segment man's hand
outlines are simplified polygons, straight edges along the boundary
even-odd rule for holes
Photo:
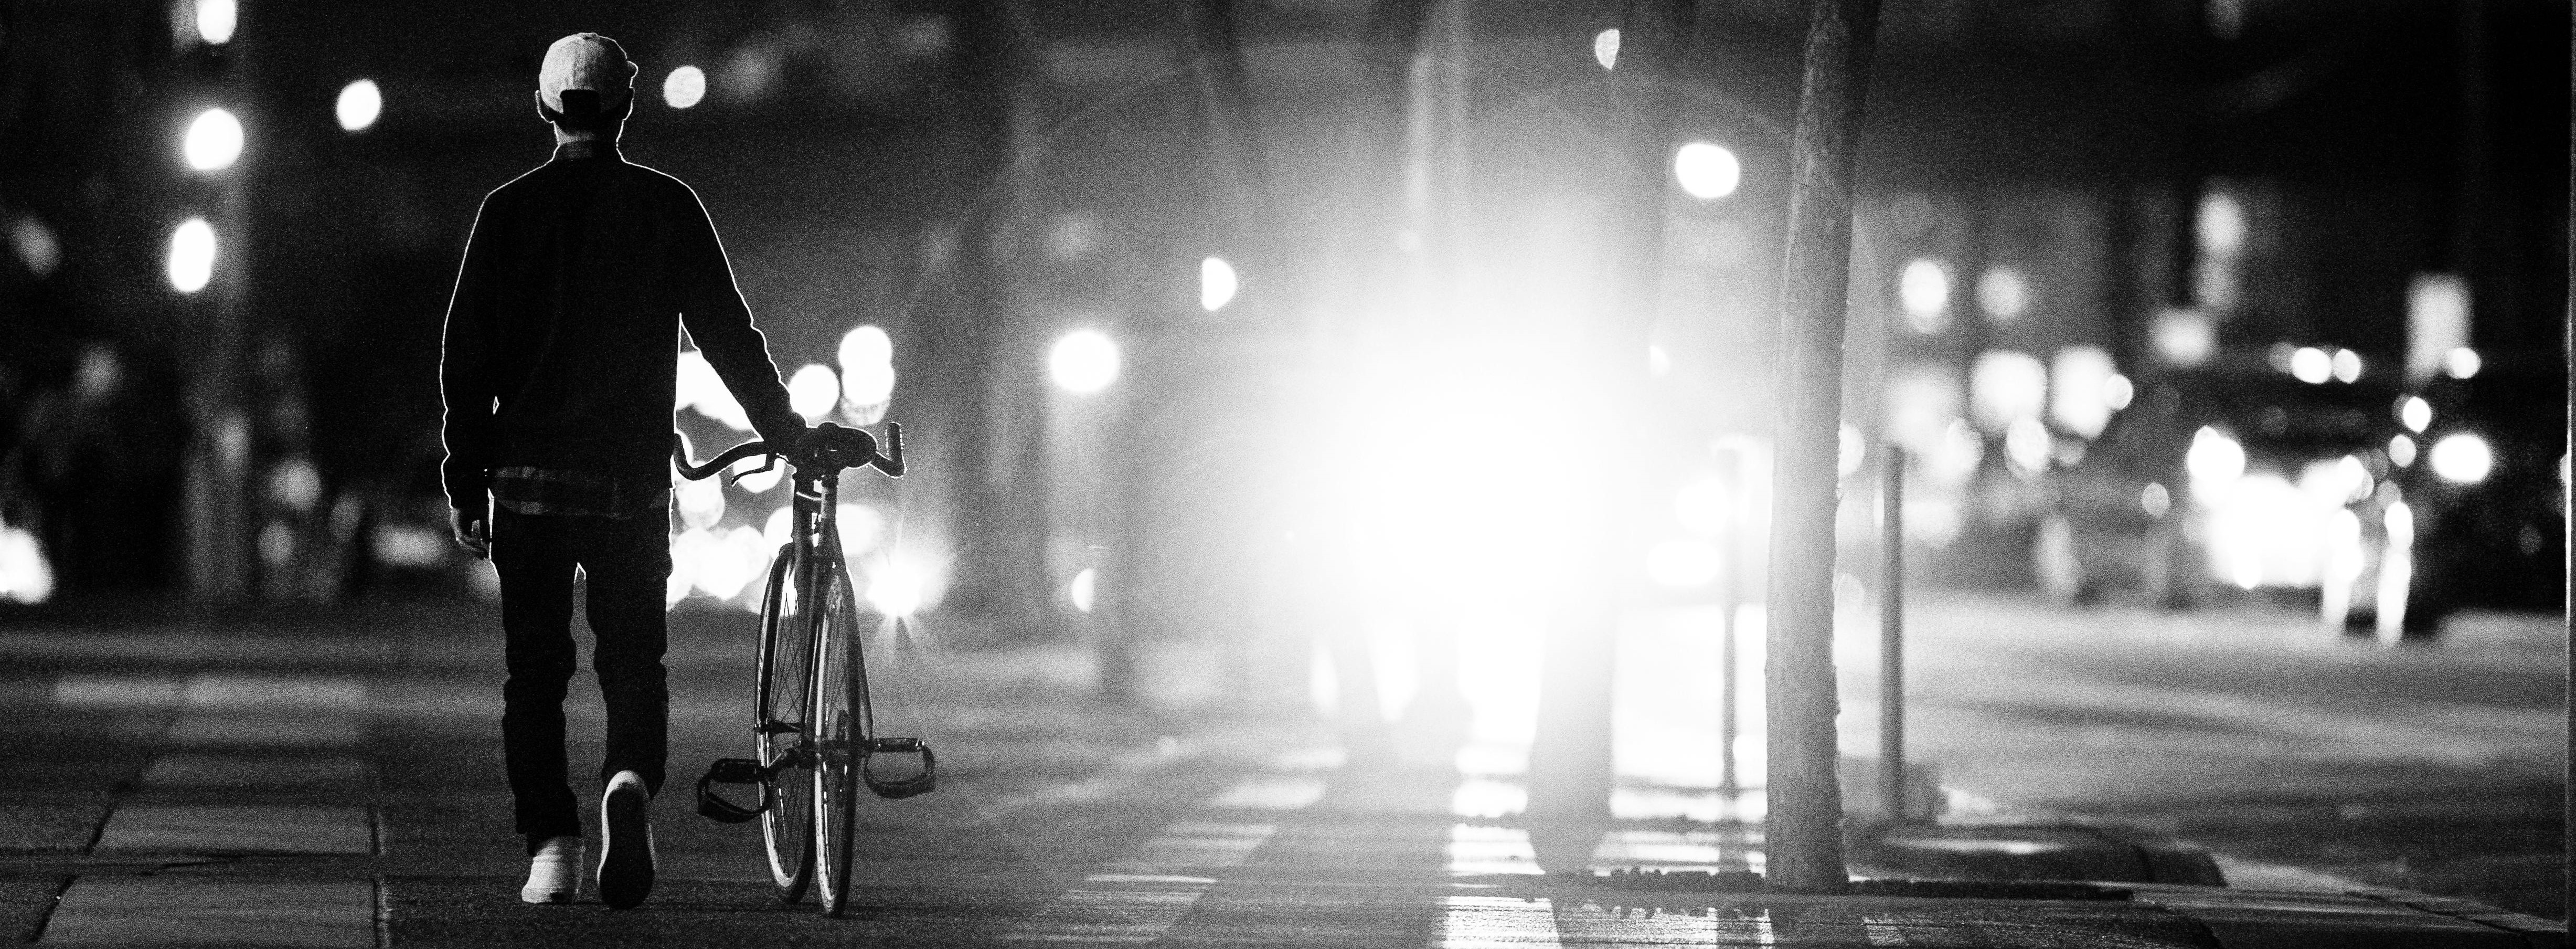
[[[810,451],[816,446],[813,428],[800,425],[793,430],[783,445],[773,444],[773,448],[777,454],[799,467],[807,467],[811,461]]]
[[[484,517],[470,515],[462,510],[450,508],[451,529],[455,540],[460,546],[479,557],[488,559],[490,550],[489,523]]]

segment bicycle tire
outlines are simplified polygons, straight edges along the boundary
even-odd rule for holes
[[[823,607],[819,612],[815,705],[811,720],[822,724],[820,744],[825,750],[814,772],[816,892],[826,916],[840,916],[847,906],[857,827],[857,800],[866,790],[859,771],[860,749],[872,735],[865,702],[865,673],[857,636],[860,619],[857,602],[845,569],[836,561],[823,561],[823,568],[831,573]]]
[[[774,767],[775,802],[759,816],[766,858],[783,902],[793,904],[801,899],[813,875],[813,786],[808,776],[809,769],[781,762],[794,756],[806,737],[803,729],[811,709],[814,616],[800,602],[803,556],[792,543],[783,547],[772,565],[762,604],[759,672],[755,695],[755,753],[763,767]],[[780,725],[796,725],[797,731],[777,731]]]

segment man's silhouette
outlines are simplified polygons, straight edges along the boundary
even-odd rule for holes
[[[616,144],[632,105],[635,67],[613,39],[585,32],[555,41],[544,58],[535,99],[557,142],[551,161],[490,193],[479,210],[448,314],[441,378],[446,409],[444,482],[457,542],[494,562],[500,579],[507,658],[503,735],[518,832],[526,836],[532,866],[523,901],[568,902],[577,888],[583,831],[568,779],[562,704],[577,658],[569,626],[577,570],[586,577],[587,613],[596,641],[592,660],[607,712],[599,895],[610,907],[634,907],[650,892],[654,871],[647,805],[663,781],[667,723],[665,587],[670,570],[667,511],[678,337],[683,325],[766,440],[793,451],[804,435],[706,214],[691,189],[671,176],[622,160]]]

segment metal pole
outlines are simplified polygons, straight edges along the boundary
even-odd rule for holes
[[[1879,697],[1880,791],[1891,824],[1907,820],[1904,739],[1904,581],[1903,568],[1904,550],[1903,498],[1906,461],[1902,447],[1890,443],[1884,447],[1885,467],[1882,506],[1880,601],[1880,693]]]
[[[2569,479],[2562,478],[2562,616],[2569,645],[2565,705],[2567,717],[2568,768],[2563,785],[2562,815],[2565,852],[2562,866],[2563,900],[2562,917],[2576,916],[2576,489],[2571,488]],[[2567,385],[2567,447],[2576,448],[2576,98],[2571,99],[2569,255],[2568,317],[2561,338],[2570,373]],[[2571,40],[2571,64],[2576,64],[2576,40]],[[2576,92],[2576,73],[2571,73],[2571,90]]]
[[[1850,885],[1843,853],[1835,723],[1838,702],[1832,656],[1834,551],[1841,374],[1849,275],[1853,169],[1880,8],[1878,0],[1820,0],[1814,3],[1806,41],[1804,74],[1791,155],[1792,186],[1782,282],[1774,505],[1767,629],[1767,860],[1770,886],[1792,892],[1842,892]]]
[[[1721,601],[1720,634],[1720,737],[1721,787],[1730,793],[1741,786],[1735,751],[1739,730],[1739,651],[1737,615],[1743,602],[1744,581],[1753,560],[1748,550],[1747,522],[1740,499],[1748,480],[1744,475],[1745,460],[1740,453],[1734,455],[1726,482],[1729,487],[1724,551],[1726,559]]]

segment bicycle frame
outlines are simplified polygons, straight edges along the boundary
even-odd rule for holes
[[[838,474],[845,468],[875,467],[896,478],[904,473],[900,427],[889,423],[884,454],[867,432],[826,424],[816,429],[813,456],[793,469],[789,538],[777,554],[797,565],[795,575],[775,577],[767,596],[795,595],[800,610],[794,622],[808,623],[803,681],[786,684],[761,675],[755,705],[762,713],[753,730],[760,735],[796,734],[792,748],[767,767],[749,759],[721,759],[699,781],[700,814],[727,824],[748,821],[775,804],[777,773],[794,768],[855,772],[872,792],[888,799],[914,796],[934,789],[935,757],[927,744],[915,738],[879,738],[876,734],[864,650],[856,637],[843,630],[844,642],[828,641],[824,628],[834,579],[847,577],[847,564],[837,528]],[[855,728],[847,738],[820,735],[821,721],[798,724],[769,717],[779,687],[801,689],[792,707],[816,712],[827,686],[820,677],[828,649],[846,649]],[[734,446],[703,465],[690,463],[686,441],[675,434],[674,457],[684,477],[705,478],[743,459],[767,452],[766,443],[753,441]],[[923,770],[907,779],[882,781],[869,770],[870,759],[877,753],[920,754]],[[758,784],[761,790],[759,805],[747,808],[725,800],[712,790],[715,783]],[[760,646],[764,657],[779,644],[766,638]],[[771,454],[758,471],[775,464],[778,456]]]
[[[826,611],[817,607],[823,604],[836,570],[846,574],[847,567],[837,529],[838,471],[810,473],[800,469],[793,478],[789,540],[778,556],[795,556],[799,575],[789,578],[800,605],[807,605],[797,620],[817,627],[825,622]],[[850,743],[822,737],[790,723],[763,721],[756,727],[773,732],[797,732],[800,736],[792,756],[806,767],[841,766],[852,763]],[[863,651],[855,639],[845,644],[854,670],[854,703],[858,713],[858,741],[864,746],[875,735]],[[825,651],[833,645],[819,631],[806,637],[809,651],[805,668],[809,669],[799,707],[810,707],[821,684],[818,677]],[[758,708],[771,708],[772,690],[780,684],[763,678]]]

